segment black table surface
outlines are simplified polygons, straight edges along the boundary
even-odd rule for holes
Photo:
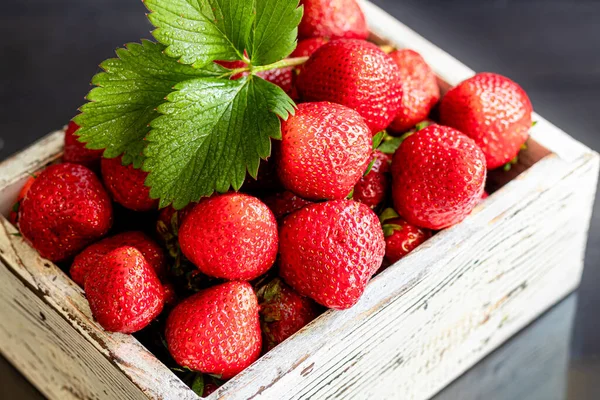
[[[477,71],[494,71],[512,78],[526,88],[538,113],[596,151],[600,148],[600,96],[600,0],[372,0],[428,39]],[[0,12],[0,160],[23,148],[50,131],[63,125],[74,115],[89,87],[89,82],[101,61],[113,55],[114,48],[127,42],[149,37],[150,26],[145,18],[143,5],[138,0],[3,0]],[[600,272],[600,205],[597,200],[591,226],[583,281],[579,290],[552,309],[440,393],[435,399],[600,399]],[[0,399],[37,399],[43,397],[5,360],[0,357]]]

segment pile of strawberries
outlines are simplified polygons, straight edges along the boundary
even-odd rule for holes
[[[301,39],[294,56],[311,56],[303,66],[264,73],[263,77],[279,85],[299,101],[295,115],[282,123],[282,141],[273,143],[273,156],[261,165],[258,180],[249,179],[239,192],[218,194],[178,211],[171,208],[160,210],[144,184],[147,173],[122,164],[120,159],[104,159],[99,151],[86,149],[73,134],[79,128],[71,122],[66,132],[64,163],[48,167],[24,186],[12,216],[25,239],[45,258],[57,262],[70,262],[71,278],[84,289],[96,321],[110,332],[135,333],[149,326],[163,334],[169,353],[179,366],[229,379],[319,315],[325,308],[346,309],[358,302],[369,280],[385,264],[395,263],[438,231],[461,222],[483,198],[487,171],[512,162],[529,136],[532,108],[526,93],[511,80],[491,73],[479,74],[455,87],[442,97],[434,73],[419,54],[407,49],[387,53],[369,41],[364,17],[355,0],[304,0],[305,15],[299,29]],[[127,230],[129,220],[156,221],[156,230]]]

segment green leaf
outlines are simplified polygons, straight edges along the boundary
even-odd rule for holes
[[[164,115],[151,122],[152,130],[146,139],[148,143],[144,153],[147,158],[143,168],[150,173],[145,183],[151,187],[151,197],[160,199],[160,206],[164,207],[172,203],[176,209],[181,209],[189,203],[216,192],[226,192],[231,187],[238,190],[244,181],[247,171],[256,178],[260,160],[269,157],[271,149],[270,138],[281,139],[280,118],[285,119],[294,112],[294,103],[281,88],[252,75],[238,80],[204,78],[187,81],[176,85],[176,90],[167,97],[168,102],[160,106],[159,111]]]
[[[385,224],[381,226],[385,237],[388,237],[394,234],[394,232],[403,230],[401,225],[393,224]]]
[[[153,31],[153,36],[160,42],[167,46],[165,53],[170,56],[179,59],[182,64],[190,64],[197,68],[205,66],[216,60],[241,60],[253,25],[254,15],[254,1],[224,0],[145,0],[144,3],[150,12],[148,17],[150,21],[157,29]]]
[[[366,170],[363,175],[363,176],[367,176],[371,171],[374,164],[376,160],[374,157],[369,164]]]
[[[247,47],[252,64],[256,66],[264,66],[278,61],[290,55],[296,47],[297,43],[298,26],[302,18],[303,10],[299,5],[299,0],[255,0],[255,4],[256,16],[249,46]]]
[[[377,149],[386,154],[394,154],[400,145],[402,143],[403,139],[402,137],[396,137],[388,136],[380,145]]]
[[[150,10],[149,19],[156,29],[153,34],[156,39],[167,46],[166,54],[194,67],[202,67],[216,60],[244,60],[244,51],[247,51],[253,65],[258,66],[274,63],[289,55],[296,47],[297,27],[302,17],[302,9],[298,7],[299,0],[146,0],[145,5]]]
[[[198,396],[202,397],[202,396],[204,392],[204,378],[202,373],[198,373],[192,383],[191,388]]]
[[[373,148],[374,150],[377,149],[386,136],[387,134],[387,132],[385,130],[378,133],[374,136],[373,137],[372,142],[373,140]]]
[[[399,214],[392,208],[387,208],[380,214],[379,218],[381,223],[383,223],[387,220],[397,218],[399,217]]]
[[[123,160],[126,165],[133,162],[136,169],[141,166],[143,159],[142,153],[145,146],[144,138],[150,130],[149,123],[159,115],[156,110],[177,83],[194,78],[220,75],[226,71],[214,64],[204,69],[196,69],[178,63],[173,59],[163,54],[163,45],[144,40],[141,44],[133,43],[127,44],[124,49],[117,49],[117,58],[107,60],[100,65],[104,71],[94,76],[92,83],[97,87],[91,90],[86,99],[90,101],[81,107],[81,113],[74,120],[81,128],[75,133],[80,137],[80,141],[87,143],[86,147],[93,149],[106,149],[103,155],[109,159],[125,154]]]

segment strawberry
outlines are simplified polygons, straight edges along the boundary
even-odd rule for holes
[[[488,169],[494,169],[506,164],[516,157],[519,151],[529,136],[529,131],[532,125],[532,105],[525,91],[517,84],[511,80],[500,75],[489,73],[480,73],[465,81],[449,91],[441,101],[439,110],[441,123],[459,130],[474,140],[481,148],[485,155]]]
[[[283,222],[280,234],[280,276],[299,293],[309,297],[328,308],[345,309],[355,304],[363,293],[368,282],[381,265],[385,250],[384,236],[378,218],[370,208],[363,204],[349,200],[337,200],[310,205],[286,217]]]
[[[374,44],[361,40],[335,40],[324,45],[315,52],[303,67],[302,73],[298,76],[297,85],[298,92],[301,98],[306,101],[328,101],[344,105],[355,110],[364,118],[373,135],[386,128],[396,116],[400,108],[402,96],[402,85],[398,68],[393,59]]]
[[[148,173],[139,169],[135,169],[132,164],[125,166],[122,164],[121,157],[110,159],[102,158],[101,163],[101,170],[103,179],[107,189],[112,196],[114,201],[129,209],[136,211],[149,211],[158,209],[158,199],[150,199],[150,188],[144,185]]]
[[[264,336],[263,341],[266,351],[268,351],[291,336],[314,319],[320,314],[320,307],[310,299],[300,295],[278,278],[274,279],[261,286],[257,291],[257,295],[260,307],[261,328]]]
[[[9,221],[14,225],[16,225],[18,221],[18,212],[22,201],[25,197],[27,193],[34,181],[36,177],[35,175],[30,176],[21,189],[17,197],[17,199],[12,208],[9,215]]]
[[[386,245],[385,258],[388,263],[393,264],[412,251],[432,236],[431,231],[426,229],[422,229],[410,224],[403,219],[392,209],[386,209],[380,218],[382,222],[382,226],[385,238]]]
[[[176,362],[182,366],[205,373],[220,375],[225,379],[235,376],[258,358],[261,351],[261,335],[257,299],[250,284],[243,282],[227,282],[199,292],[184,300],[175,307],[167,319],[165,337],[169,351]]]
[[[173,306],[177,304],[178,302],[178,297],[176,292],[175,287],[172,283],[165,283],[164,285],[163,283],[164,301],[165,305]]]
[[[55,262],[62,261],[74,255],[86,246],[104,236],[111,227],[113,218],[111,202],[101,183],[92,171],[82,165],[66,163],[49,166],[34,180],[19,207],[19,227],[23,236],[43,257]]]
[[[489,196],[489,194],[485,191],[484,191],[481,197],[481,200],[484,200],[488,198]]]
[[[440,99],[440,90],[438,85],[436,76],[420,54],[414,51],[408,49],[396,50],[390,54],[391,57],[399,67],[400,77],[403,87],[403,95],[399,112],[389,128],[392,132],[404,132],[414,127],[414,126],[428,117],[432,109]]]
[[[289,191],[282,192],[271,195],[263,199],[264,203],[269,207],[278,221],[289,214],[302,208],[307,205],[312,204],[313,202],[302,198]]]
[[[353,200],[360,202],[372,208],[376,208],[387,198],[390,186],[389,178],[388,174],[390,170],[391,156],[376,149],[374,153],[371,168],[369,172],[361,178],[354,188],[353,196]]]
[[[75,122],[70,121],[65,132],[65,139],[64,146],[63,161],[72,163],[81,164],[89,168],[95,169],[99,164],[103,151],[104,150],[94,150],[86,148],[85,143],[80,142],[75,134],[79,127]]]
[[[356,0],[301,0],[301,3],[304,7],[304,15],[298,29],[299,38],[327,37],[332,39],[345,38],[365,39],[369,36],[369,32],[364,15]]]
[[[118,248],[126,246],[132,247],[138,250],[153,269],[159,278],[165,277],[166,271],[166,257],[161,247],[143,232],[134,231],[121,233],[111,237],[106,238],[88,247],[78,255],[75,258],[70,268],[70,274],[73,280],[79,285],[83,287],[87,276],[90,274],[91,270],[97,266],[102,258],[109,253]]]
[[[257,75],[265,80],[274,84],[278,86],[285,91],[288,95],[292,94],[293,78],[293,67],[288,67],[286,68],[280,68],[264,71],[258,72]]]
[[[251,280],[265,273],[274,263],[277,255],[278,239],[277,224],[275,218],[266,205],[256,198],[245,194],[231,193],[213,196],[202,201],[193,208],[183,222],[179,231],[179,241],[182,253],[197,266],[200,271],[209,276],[231,280]]]
[[[392,165],[392,192],[395,208],[406,221],[419,227],[437,230],[449,227],[458,223],[468,216],[479,201],[483,192],[486,179],[486,166],[484,154],[474,141],[453,128],[437,125],[430,125],[405,139],[394,155]]]
[[[320,37],[314,37],[298,41],[298,43],[295,50],[291,53],[290,57],[309,57],[313,55],[317,50],[325,44],[329,42],[328,38]]]
[[[282,139],[278,156],[278,174],[283,185],[289,190],[306,199],[337,199],[346,197],[363,174],[369,163],[372,151],[372,140],[369,128],[358,113],[344,106],[327,102],[307,103],[298,105],[295,115],[282,123]]]
[[[117,248],[101,258],[95,266],[90,270],[84,286],[93,316],[104,329],[111,332],[134,333],[144,328],[161,313],[164,305],[164,290],[153,269],[139,250],[133,247],[126,246]]]

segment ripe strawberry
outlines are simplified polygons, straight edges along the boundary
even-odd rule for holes
[[[264,203],[269,207],[278,221],[289,214],[300,209],[309,204],[313,204],[313,202],[302,198],[289,191],[282,192],[271,195],[263,199]]]
[[[182,366],[205,373],[220,375],[225,379],[235,376],[258,358],[261,351],[261,335],[257,299],[250,284],[243,282],[228,282],[199,292],[184,300],[176,306],[167,319],[165,336],[169,351],[176,362]]]
[[[500,75],[489,73],[480,73],[465,81],[449,91],[444,97],[440,105],[440,123],[459,130],[471,138],[480,146],[486,157],[488,169],[494,169],[504,165],[516,157],[521,147],[527,140],[532,123],[532,105],[526,93],[519,85],[507,78]]]
[[[172,283],[165,283],[164,285],[163,283],[164,301],[165,305],[173,306],[177,304],[178,301],[178,297],[176,292],[175,287]]]
[[[371,277],[380,267],[385,251],[385,244],[382,229],[377,217],[370,208],[363,204],[348,200],[337,200],[310,205],[286,217],[283,222],[280,235],[280,276],[291,286],[302,295],[308,296],[326,307],[337,309],[347,309],[358,301]]]
[[[264,338],[263,341],[266,351],[268,351],[291,336],[314,319],[320,314],[320,307],[310,299],[300,295],[278,278],[274,279],[260,287],[257,291],[257,295],[260,307],[261,326]]]
[[[291,53],[290,57],[309,57],[313,55],[317,50],[325,44],[329,42],[328,38],[320,37],[314,37],[306,39],[299,41],[295,50]]]
[[[112,196],[114,201],[129,209],[136,211],[149,211],[158,209],[158,200],[149,198],[150,188],[144,185],[148,173],[139,169],[135,169],[131,164],[127,166],[122,165],[121,157],[110,159],[102,158],[101,163],[101,170],[103,179],[107,189]]]
[[[161,313],[164,305],[164,290],[152,267],[148,263],[142,253],[133,247],[126,246],[117,248],[101,258],[95,266],[91,268],[88,277],[85,281],[85,291],[93,316],[104,329],[111,332],[134,333],[144,328]]]
[[[99,164],[103,151],[104,150],[92,150],[85,147],[86,145],[78,140],[78,136],[74,134],[80,127],[72,121],[70,121],[65,132],[65,141],[64,146],[63,161],[72,163],[81,164],[89,168],[96,168]]]
[[[18,212],[22,201],[25,197],[27,193],[34,181],[36,177],[35,175],[30,176],[21,189],[17,197],[17,199],[12,208],[9,215],[9,221],[14,225],[16,225],[18,221]]]
[[[304,7],[304,13],[303,18],[299,26],[299,38],[325,37],[333,39],[342,38],[348,38],[365,39],[370,35],[364,15],[356,0],[301,0],[301,3]]]
[[[179,231],[179,241],[182,253],[197,266],[200,271],[209,276],[231,280],[251,280],[265,273],[274,263],[277,255],[278,239],[277,224],[275,218],[266,205],[256,198],[245,194],[232,192],[203,200],[191,210],[183,222]]]
[[[81,165],[67,163],[49,166],[36,178],[27,192],[19,208],[19,227],[23,236],[43,257],[55,262],[64,260],[74,255],[86,246],[104,236],[112,226],[112,206],[109,198],[101,183],[92,171]]]
[[[419,228],[410,224],[396,214],[393,209],[388,209],[381,215],[382,224],[386,245],[385,258],[388,263],[393,264],[412,251],[432,236],[429,230]]]
[[[369,163],[372,151],[372,138],[368,127],[358,113],[346,107],[334,103],[323,102],[299,104],[295,114],[282,123],[282,137],[278,159],[278,174],[283,185],[289,190],[306,199],[337,199],[346,197],[363,174]]]
[[[489,196],[489,194],[485,191],[484,191],[481,197],[481,200],[484,200],[488,198]]]
[[[360,202],[372,208],[379,206],[387,197],[390,188],[389,175],[391,160],[391,155],[375,150],[373,157],[373,163],[369,172],[361,178],[354,188],[353,196],[353,200]]]
[[[153,269],[159,278],[165,277],[166,271],[166,257],[161,247],[143,232],[134,231],[121,233],[111,237],[106,238],[88,247],[78,255],[75,258],[70,268],[70,274],[73,280],[79,285],[83,287],[87,277],[93,268],[97,267],[103,257],[114,250],[121,247],[128,246],[137,249],[144,257],[148,263]]]
[[[328,101],[344,105],[355,110],[364,118],[373,135],[388,127],[397,114],[401,104],[402,94],[402,85],[398,68],[393,59],[374,44],[361,40],[335,40],[324,45],[316,51],[304,66],[302,73],[298,76],[297,85],[298,92],[301,98],[306,101]]]
[[[399,67],[401,81],[403,85],[403,95],[400,110],[396,117],[389,127],[391,131],[398,132],[404,132],[414,127],[414,126],[428,117],[432,109],[440,99],[440,90],[437,82],[437,78],[429,66],[421,56],[417,52],[407,49],[393,51],[390,55]]]
[[[392,174],[393,178],[392,191],[395,208],[406,221],[419,227],[438,230],[457,224],[467,217],[481,198],[486,178],[485,156],[473,140],[452,128],[438,125],[431,125],[409,136],[400,146],[394,155],[392,166]]]
[[[293,67],[288,67],[286,68],[281,68],[270,70],[258,72],[257,75],[265,80],[274,84],[278,86],[285,91],[288,95],[292,95],[293,79]]]

